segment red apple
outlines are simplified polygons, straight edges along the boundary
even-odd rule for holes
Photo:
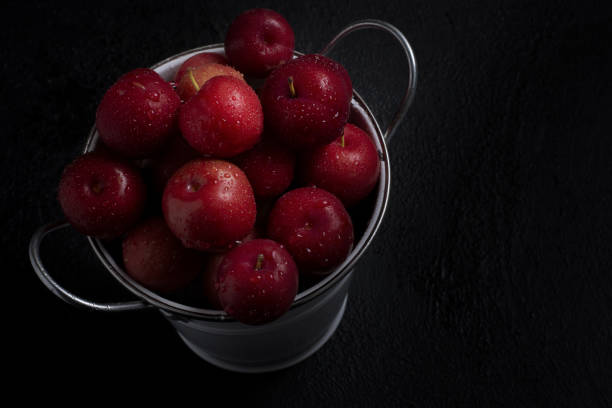
[[[144,207],[146,195],[146,188],[138,172],[127,164],[103,153],[93,152],[81,156],[76,159],[64,169],[59,185],[58,198],[63,211],[68,220],[75,229],[84,234],[104,238],[114,238],[125,232],[136,223]]]
[[[202,281],[204,295],[211,307],[218,310],[223,309],[220,302],[216,289],[217,273],[219,266],[224,258],[226,252],[224,253],[214,254],[210,256],[205,266]],[[241,244],[254,240],[261,235],[255,229],[240,240]]]
[[[175,135],[170,141],[161,155],[154,159],[150,167],[154,187],[160,192],[163,192],[166,184],[175,171],[191,160],[198,158],[200,154],[190,146],[187,143],[181,135]]]
[[[372,190],[377,183],[380,172],[380,159],[375,146],[368,134],[356,126],[348,123],[344,129],[343,135],[331,143],[316,148],[303,154],[300,158],[300,168],[302,172],[302,179],[306,184],[316,186],[332,193],[342,200],[345,206],[351,206],[366,197]]]
[[[260,139],[263,128],[263,114],[261,105],[257,96],[251,87],[241,80],[231,76],[217,76],[207,81],[198,93],[182,106],[179,113],[179,124],[183,135],[189,144],[201,154],[224,158],[232,157],[253,147]]]
[[[284,245],[291,254],[302,272],[308,272],[318,274],[325,274],[330,272],[329,268],[336,266],[346,259],[351,249],[354,237],[352,221],[349,215],[339,199],[332,194],[322,189],[314,187],[304,187],[287,192],[277,200],[269,216],[268,225],[268,237]]]
[[[187,70],[180,80],[176,82],[177,88],[177,92],[183,101],[187,101],[193,97],[210,78],[223,75],[236,77],[237,78],[243,80],[243,75],[232,67],[225,65],[214,63],[209,63],[204,65],[198,66]]]
[[[174,173],[166,185],[162,199],[162,208],[165,219],[170,229],[186,247],[206,251],[214,251],[225,250],[233,246],[253,229],[256,217],[256,206],[252,189],[245,174],[235,165],[226,161],[207,159],[196,159],[186,164]]]
[[[189,58],[183,62],[175,76],[174,82],[178,84],[185,73],[200,66],[212,63],[227,65],[228,63],[227,59],[223,55],[215,53],[209,52],[203,52],[194,55]]]
[[[294,49],[294,32],[285,18],[275,11],[267,9],[252,9],[240,14],[232,23],[225,38],[225,51],[231,63],[244,73],[257,77],[264,77],[276,67],[292,58]]]
[[[290,61],[273,71],[267,79],[261,91],[261,99],[264,111],[266,129],[282,143],[294,149],[312,148],[316,146],[329,143],[341,136],[345,124],[347,123],[352,95],[352,87],[346,70],[339,63],[320,55],[306,55]]]
[[[105,94],[96,112],[96,125],[101,139],[111,149],[127,157],[143,158],[159,151],[176,130],[176,121],[177,111],[180,105],[180,99],[170,84],[163,80],[155,71],[148,69],[136,69],[122,76]]]
[[[253,149],[249,150],[234,158],[234,162],[245,172],[252,186],[254,193],[257,198],[266,198],[278,196],[284,192],[289,186],[293,180],[295,164],[296,159],[294,153],[288,149],[270,141],[264,140],[256,145]]]
[[[123,261],[128,275],[148,289],[162,293],[169,293],[181,289],[191,282],[202,272],[205,261],[205,255],[200,252],[185,248],[177,238],[171,232],[162,218],[154,217],[142,223],[128,233],[122,244]]]
[[[298,270],[291,256],[280,244],[268,239],[256,239],[236,247],[226,254],[218,268],[217,277],[217,292],[220,302],[224,309],[229,315],[246,324],[262,324],[277,319],[289,309],[297,293],[298,285]]]

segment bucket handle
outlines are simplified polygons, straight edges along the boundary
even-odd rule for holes
[[[87,300],[70,292],[58,284],[49,274],[42,261],[40,254],[40,246],[44,238],[49,234],[67,227],[71,224],[65,221],[59,221],[47,224],[39,228],[33,235],[30,241],[29,248],[29,257],[34,270],[41,281],[51,292],[61,299],[70,304],[81,308],[109,312],[116,312],[134,310],[139,310],[152,307],[151,304],[141,301],[133,301],[114,303],[100,303]]]
[[[323,49],[320,53],[325,56],[335,47],[338,42],[350,33],[364,29],[376,29],[384,31],[392,35],[401,45],[408,62],[409,68],[409,77],[407,89],[401,102],[400,107],[389,124],[384,134],[384,138],[388,144],[408,110],[414,99],[417,81],[417,66],[414,54],[410,44],[401,31],[390,23],[375,19],[366,19],[357,21],[347,26],[338,33]]]

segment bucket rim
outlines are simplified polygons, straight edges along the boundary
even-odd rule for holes
[[[347,258],[327,275],[314,285],[297,294],[289,310],[303,307],[318,298],[340,282],[351,272],[355,264],[363,255],[371,243],[379,228],[385,215],[390,193],[390,164],[386,142],[378,122],[368,106],[357,91],[353,89],[353,95],[351,105],[367,122],[370,129],[365,130],[370,134],[379,154],[381,167],[374,208],[366,228],[358,242],[353,247]],[[131,278],[115,261],[100,239],[89,236],[87,238],[98,259],[117,281],[124,287],[142,300],[172,315],[178,319],[185,319],[196,318],[200,320],[222,322],[235,322],[235,320],[222,310],[207,309],[190,306],[168,299],[146,288]],[[216,43],[191,49],[171,56],[149,67],[156,71],[180,60],[184,60],[195,54],[206,51],[224,54],[224,43]],[[95,123],[89,133],[83,151],[85,153],[92,151],[96,146],[99,138]],[[301,52],[294,51],[294,58],[305,54]]]

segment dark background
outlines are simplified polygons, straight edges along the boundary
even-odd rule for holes
[[[254,404],[297,406],[573,406],[612,406],[612,80],[612,17],[604,2],[454,1],[395,1],[385,2],[315,3],[263,2],[113,2],[104,6],[17,2],[2,6],[1,161],[3,229],[2,248],[5,299],[10,299],[3,334],[15,343],[4,351],[19,357],[11,379],[41,386],[48,383],[59,396],[89,386],[106,395],[118,387],[129,387],[138,395],[194,394],[205,405],[213,394]],[[217,369],[191,354],[160,314],[150,311],[108,315],[74,309],[49,293],[36,278],[27,259],[27,241],[38,226],[62,216],[54,195],[62,168],[81,150],[103,92],[123,73],[193,47],[223,41],[228,25],[241,11],[260,5],[280,11],[294,27],[297,49],[315,53],[344,25],[361,18],[378,18],[395,24],[413,44],[419,66],[418,94],[413,106],[389,147],[393,172],[391,200],[383,226],[355,274],[346,315],[335,335],[317,354],[291,369],[264,375],[238,375]],[[383,33],[359,32],[333,55],[348,68],[355,85],[383,124],[388,122],[406,85],[406,64],[397,45]],[[128,299],[101,270],[83,239],[68,231],[45,245],[44,256],[62,283],[98,300]]]

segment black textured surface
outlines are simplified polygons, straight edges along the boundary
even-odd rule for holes
[[[137,386],[141,380],[168,385],[156,394],[175,394],[174,381],[185,380],[181,394],[195,394],[204,405],[213,393],[261,404],[292,406],[568,406],[603,407],[612,405],[612,80],[612,20],[610,11],[586,0],[572,4],[546,1],[468,2],[419,0],[415,1],[359,2],[340,8],[337,4],[272,2],[261,4],[283,13],[295,29],[297,49],[313,52],[321,48],[342,26],[361,18],[379,18],[395,24],[413,44],[421,72],[416,102],[390,146],[393,171],[392,197],[383,226],[356,273],[346,314],[336,334],[317,354],[295,367],[277,373],[253,376],[232,374],[212,367],[191,353],[157,312],[106,314],[77,310],[55,298],[37,281],[27,259],[27,243],[35,227],[62,216],[54,197],[61,169],[80,151],[103,92],[122,73],[138,66],[147,66],[179,51],[223,40],[226,28],[237,14],[256,5],[243,2],[117,2],[101,7],[17,3],[2,6],[2,137],[5,142],[0,152],[2,180],[4,293],[17,296],[6,312],[16,323],[6,323],[3,333],[17,342],[4,352],[20,356],[13,379],[39,385],[48,380],[59,394],[89,386],[108,391],[116,385],[151,395],[153,389]],[[334,55],[347,66],[356,86],[382,122],[386,124],[401,96],[406,69],[398,47],[382,33],[357,33]],[[65,269],[66,284],[79,279],[88,294],[105,300],[99,289],[115,286],[93,259],[84,240],[64,233],[45,252],[51,267]]]

